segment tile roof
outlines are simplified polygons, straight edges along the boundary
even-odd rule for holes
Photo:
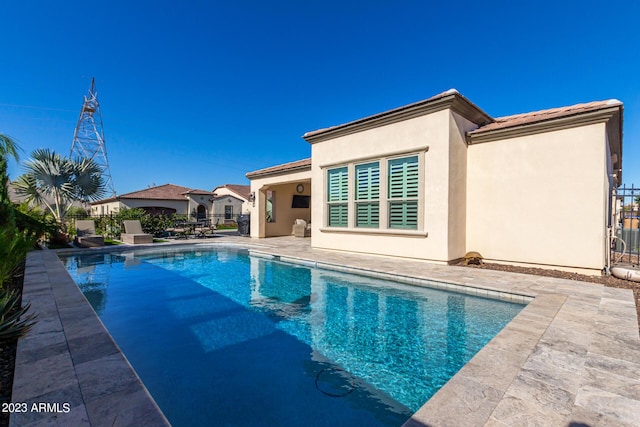
[[[407,114],[423,112],[427,109],[440,105],[444,102],[451,102],[447,105],[456,111],[460,112],[466,117],[479,124],[491,122],[492,118],[477,106],[470,101],[456,90],[452,88],[426,99],[356,120],[339,125],[308,132],[303,135],[303,138],[310,142],[314,138],[324,134],[343,129],[362,126],[368,123],[374,123],[395,117],[405,117]]]
[[[226,188],[242,197],[247,200],[249,199],[251,191],[251,187],[249,185],[229,184],[224,184],[213,189],[212,192],[215,193],[218,188]]]
[[[493,122],[467,133],[473,135],[496,130],[518,126],[523,126],[548,120],[567,117],[608,108],[614,106],[622,106],[621,102],[612,98],[611,100],[600,101],[578,104],[570,106],[549,109],[495,118]]]
[[[311,158],[304,159],[279,165],[274,166],[267,168],[247,173],[246,176],[249,178],[258,176],[278,173],[288,171],[299,169],[306,169],[311,167]]]
[[[212,195],[212,193],[205,190],[192,189],[172,184],[163,184],[165,185],[156,186],[146,189],[128,193],[118,196],[119,199],[146,199],[169,200],[184,200],[186,199],[185,195],[189,194],[208,195]]]

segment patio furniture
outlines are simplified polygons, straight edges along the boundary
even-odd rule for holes
[[[185,222],[176,222],[173,228],[171,229],[175,238],[178,239],[182,237],[186,238],[187,236],[187,229],[184,223]]]
[[[95,230],[95,222],[92,220],[76,220],[75,224],[76,234],[74,241],[78,246],[85,247],[95,247],[104,246],[104,240],[103,236],[97,234]]]
[[[205,234],[208,229],[208,224],[205,223],[207,222],[199,222],[194,228],[195,237],[198,238],[204,238]]]
[[[138,220],[123,220],[124,227],[126,232],[121,234],[121,241],[125,243],[132,244],[138,244],[153,243],[153,237],[151,234],[147,234],[143,232],[140,221]]]
[[[210,223],[205,231],[205,236],[209,237],[213,237],[215,234],[216,229],[217,231],[217,227],[215,224],[211,223]]]
[[[308,225],[305,220],[301,219],[296,219],[294,225],[293,224],[292,234],[296,237],[310,237],[311,233],[311,229],[310,222]]]

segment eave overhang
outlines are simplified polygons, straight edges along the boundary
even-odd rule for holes
[[[247,173],[245,176],[250,180],[258,178],[270,177],[271,176],[286,175],[298,172],[311,171],[311,158],[289,163],[288,164],[280,165]]]
[[[306,141],[312,144],[363,131],[395,123],[448,109],[457,113],[480,126],[493,122],[492,118],[478,107],[455,90],[450,90],[438,96],[364,118],[341,125],[306,133],[302,136]]]

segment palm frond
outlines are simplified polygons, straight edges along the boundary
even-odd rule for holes
[[[17,162],[19,159],[18,152],[20,149],[16,141],[7,135],[0,134],[0,157],[7,157],[12,156]]]

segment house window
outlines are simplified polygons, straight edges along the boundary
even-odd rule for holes
[[[328,194],[327,205],[328,216],[327,221],[327,225],[335,227],[348,227],[348,171],[347,166],[333,169],[327,171]]]
[[[370,163],[355,165],[355,193],[356,227],[378,228],[379,224],[380,206],[379,202],[380,194],[380,169],[379,162],[372,162]]]
[[[424,166],[422,158],[428,147],[423,150],[399,153],[375,158],[361,158],[325,169],[326,189],[327,193],[325,218],[326,232],[332,232],[331,228],[343,227],[348,230],[333,230],[333,232],[342,232],[409,235],[426,236],[422,216],[424,202],[420,190],[423,183]]]
[[[418,185],[419,179],[418,156],[412,156],[410,157],[388,160],[388,227],[399,229],[418,229],[418,203],[419,189]]]
[[[231,205],[225,205],[224,208],[224,215],[225,215],[224,219],[227,220],[232,220],[233,218],[233,206]]]

